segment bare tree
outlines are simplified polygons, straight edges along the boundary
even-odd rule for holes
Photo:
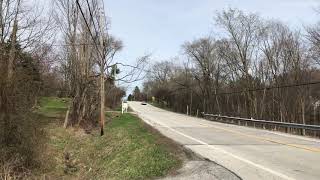
[[[312,64],[311,59],[318,60],[319,42],[320,37],[317,26],[308,29],[308,37],[310,44],[306,43],[303,35],[298,31],[291,30],[288,26],[280,22],[263,20],[257,15],[243,12],[239,10],[230,9],[217,14],[216,23],[222,28],[224,37],[216,40],[209,37],[201,38],[183,45],[183,49],[187,58],[183,60],[184,66],[174,66],[166,62],[158,63],[151,70],[144,85],[145,92],[155,97],[157,101],[165,101],[166,106],[180,112],[185,112],[185,105],[202,109],[207,112],[227,115],[248,117],[285,122],[292,122],[306,124],[310,123],[310,117],[316,118],[317,114],[313,104],[318,101],[319,96],[316,92],[317,86],[312,87],[307,85],[318,76],[319,72],[318,68]],[[293,131],[293,133],[308,133],[303,131]]]
[[[308,33],[307,38],[311,44],[311,49],[310,49],[312,54],[311,54],[314,61],[318,64],[320,64],[320,23],[317,24],[312,27],[308,27],[307,30]]]
[[[259,44],[259,38],[261,30],[260,26],[261,24],[260,19],[257,15],[253,14],[246,14],[239,10],[229,9],[228,11],[224,11],[217,15],[217,24],[221,27],[227,32],[229,44],[228,47],[229,52],[233,52],[233,62],[227,64],[234,66],[238,69],[239,78],[244,78],[244,86],[246,89],[253,88],[252,79],[252,67],[255,56],[256,51]],[[250,116],[254,115],[256,112],[254,104],[250,104],[254,98],[252,93],[247,92],[246,95],[245,105],[247,108],[247,115]],[[229,55],[222,54],[227,58],[230,61]]]
[[[217,46],[215,41],[209,37],[198,40],[191,43],[186,43],[183,47],[185,52],[190,60],[194,66],[194,71],[190,71],[193,73],[193,76],[198,83],[199,86],[202,91],[203,107],[203,111],[207,111],[207,110],[220,112],[220,107],[217,95],[214,99],[216,103],[212,104],[207,102],[213,100],[212,95],[219,93],[220,84],[221,68],[222,64],[221,59],[218,52]],[[207,107],[211,104],[212,105],[216,104],[217,107]]]
[[[28,165],[33,164],[35,153],[36,142],[32,141],[38,132],[32,125],[31,121],[33,106],[39,94],[42,82],[41,75],[41,60],[42,53],[34,54],[36,48],[34,44],[41,45],[52,40],[49,36],[54,25],[50,23],[50,15],[46,13],[38,13],[35,8],[23,0],[1,0],[0,3],[0,137],[2,158],[0,166],[7,162],[12,162],[16,158],[16,164],[13,165],[13,171],[9,176],[16,174],[23,174]],[[34,133],[30,135],[28,132],[32,127]],[[14,158],[11,154],[15,154]]]
[[[103,12],[103,6],[98,0],[90,1],[79,1],[58,0],[56,4],[58,11],[56,12],[57,22],[59,22],[65,39],[64,43],[68,45],[63,47],[66,61],[65,66],[66,80],[68,81],[70,94],[72,101],[70,108],[70,120],[66,119],[65,126],[83,125],[88,128],[88,123],[91,124],[97,123],[94,120],[98,110],[100,110],[100,118],[101,136],[104,132],[106,93],[111,90],[106,89],[106,84],[111,83],[118,80],[116,75],[120,73],[119,66],[128,66],[124,63],[114,62],[114,58],[118,52],[120,52],[123,46],[121,41],[117,39],[108,33],[109,23]],[[134,70],[119,79],[124,81],[127,77],[134,76]],[[143,63],[133,69],[138,69]],[[141,63],[145,58],[141,58]]]

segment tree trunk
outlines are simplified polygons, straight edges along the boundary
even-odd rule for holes
[[[302,123],[305,124],[306,124],[305,119],[305,102],[303,98],[301,98],[301,105],[302,119]],[[305,129],[302,130],[302,135],[305,136],[306,134]]]
[[[266,89],[264,89],[263,94],[262,101],[261,102],[260,117],[262,120],[263,118],[263,114],[265,110],[265,101],[266,93]]]
[[[190,115],[192,115],[192,110],[193,98],[193,94],[191,90],[190,97]]]

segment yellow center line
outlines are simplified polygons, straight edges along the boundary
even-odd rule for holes
[[[246,134],[241,132],[232,130],[219,127],[217,127],[210,125],[209,127],[222,130],[236,134],[248,137],[260,140],[268,141],[274,143],[288,146],[292,147],[309,151],[314,152],[320,153],[320,149],[318,148],[314,148],[300,145],[296,144],[292,144],[283,142],[281,141],[265,138],[260,137],[253,135]],[[204,125],[203,123],[202,125]]]

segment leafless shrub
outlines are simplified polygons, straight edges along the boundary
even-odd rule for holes
[[[25,161],[21,155],[19,154],[14,154],[9,160],[7,159],[3,159],[3,157],[0,161],[0,179],[9,180],[15,180],[26,179],[30,177],[31,177],[31,171],[25,167],[24,161]]]

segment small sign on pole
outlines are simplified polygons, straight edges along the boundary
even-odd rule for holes
[[[127,102],[122,102],[122,115],[125,111],[127,114],[128,106]]]

